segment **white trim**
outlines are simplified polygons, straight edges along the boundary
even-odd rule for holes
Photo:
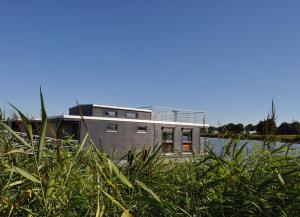
[[[37,117],[38,118],[34,117],[29,117],[29,119],[28,117],[29,121],[41,121],[41,118]],[[18,117],[19,118],[9,118],[9,121],[22,121],[22,119]]]
[[[106,132],[111,133],[117,133],[119,131],[115,130],[106,130]]]
[[[148,112],[152,112],[152,110],[148,109],[139,109],[135,108],[123,107],[116,106],[102,105],[92,104],[93,107],[106,108],[116,109],[125,110],[135,111]]]
[[[162,154],[164,156],[175,156],[177,154],[174,152],[167,152]]]
[[[146,123],[147,123],[170,125],[188,126],[205,127],[209,127],[209,125],[205,124],[206,125],[200,124],[190,123],[176,122],[158,121],[150,120],[134,119],[118,118],[102,117],[88,116],[84,116],[66,115],[62,115],[58,116],[54,116],[47,118],[50,119],[60,118],[67,119],[74,119],[81,120],[82,118],[86,120],[95,120],[112,121],[127,122]]]
[[[186,152],[182,151],[182,155],[192,155],[194,153],[190,152]]]
[[[152,112],[152,110],[148,109],[139,109],[135,108],[123,107],[115,106],[105,105],[89,104],[79,104],[79,105],[72,107],[69,109],[75,108],[79,106],[84,106],[91,105],[93,107],[103,108],[114,109],[124,110],[133,111],[148,112]]]

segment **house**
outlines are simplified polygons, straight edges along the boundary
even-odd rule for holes
[[[162,153],[170,154],[175,153],[200,153],[203,149],[200,139],[200,129],[209,126],[203,123],[204,112],[160,107],[134,108],[120,107],[103,105],[87,104],[74,106],[69,109],[69,115],[64,115],[48,117],[48,121],[56,131],[56,137],[63,139],[70,136],[79,141],[83,139],[87,132],[89,132],[94,143],[100,148],[110,155],[119,156],[124,156],[130,148],[138,150],[159,144],[162,144]]]

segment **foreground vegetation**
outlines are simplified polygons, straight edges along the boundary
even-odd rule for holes
[[[83,141],[71,151],[63,148],[68,142],[53,141],[53,144],[45,144],[45,134],[47,123],[47,117],[42,99],[42,127],[39,141],[34,141],[30,124],[27,118],[19,112],[27,132],[27,139],[21,138],[2,121],[0,123],[1,130],[0,135],[0,216],[149,216],[300,216],[300,167],[299,150],[288,144],[276,147],[273,142],[267,139],[263,145],[248,148],[247,143],[238,147],[238,141],[233,140],[222,148],[222,153],[217,155],[211,147],[206,147],[207,155],[203,156],[195,156],[184,161],[169,160],[161,155],[159,146],[136,153],[131,152],[125,157],[126,161],[114,162],[107,155],[97,148],[87,133]]]

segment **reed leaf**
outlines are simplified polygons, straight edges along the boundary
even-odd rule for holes
[[[130,213],[128,209],[127,209],[119,202],[112,196],[106,192],[102,189],[100,187],[100,191],[109,199],[110,199],[110,201],[122,210],[124,214],[125,213],[127,216],[128,217],[133,217]]]
[[[135,181],[138,185],[139,186],[144,190],[150,194],[155,200],[161,204],[162,204],[162,202],[158,196],[159,195],[155,194],[149,187],[147,187],[143,182],[136,180]]]
[[[15,172],[19,174],[25,178],[35,183],[39,183],[40,185],[41,181],[38,178],[22,169],[18,167],[14,166],[12,167],[8,170]]]
[[[76,159],[83,148],[83,146],[84,146],[86,142],[88,137],[89,137],[89,133],[87,133],[81,142],[78,147],[78,149],[75,155],[74,159]]]
[[[41,126],[40,137],[38,147],[37,160],[38,164],[40,163],[42,155],[44,148],[45,143],[45,139],[47,124],[47,116],[45,107],[44,102],[44,100],[41,88],[40,87],[40,92],[41,110]]]
[[[34,148],[33,147],[21,137],[12,129],[6,124],[4,122],[0,121],[0,126],[6,130],[18,140],[21,144],[30,149]]]
[[[133,187],[131,183],[126,177],[116,166],[108,157],[107,160],[110,169],[111,167],[117,177],[126,185],[130,188],[134,188]]]
[[[25,127],[26,133],[28,138],[32,145],[33,143],[33,132],[31,123],[29,119],[17,108],[13,105],[9,103],[10,105],[11,106],[17,111],[21,118],[23,126]]]
[[[3,154],[1,155],[3,156],[17,153],[24,153],[25,152],[24,149],[20,148],[16,149],[14,149]]]

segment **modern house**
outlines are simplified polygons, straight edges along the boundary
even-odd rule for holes
[[[64,115],[49,117],[49,121],[56,130],[56,137],[62,139],[71,136],[78,141],[82,140],[88,131],[92,139],[99,148],[101,148],[110,155],[119,156],[124,156],[129,149],[140,149],[149,147],[158,144],[162,144],[162,153],[199,153],[203,151],[203,144],[201,144],[200,133],[201,128],[209,127],[205,123],[205,116],[204,112],[159,107],[131,108],[90,104],[78,105],[69,109],[69,115]]]

